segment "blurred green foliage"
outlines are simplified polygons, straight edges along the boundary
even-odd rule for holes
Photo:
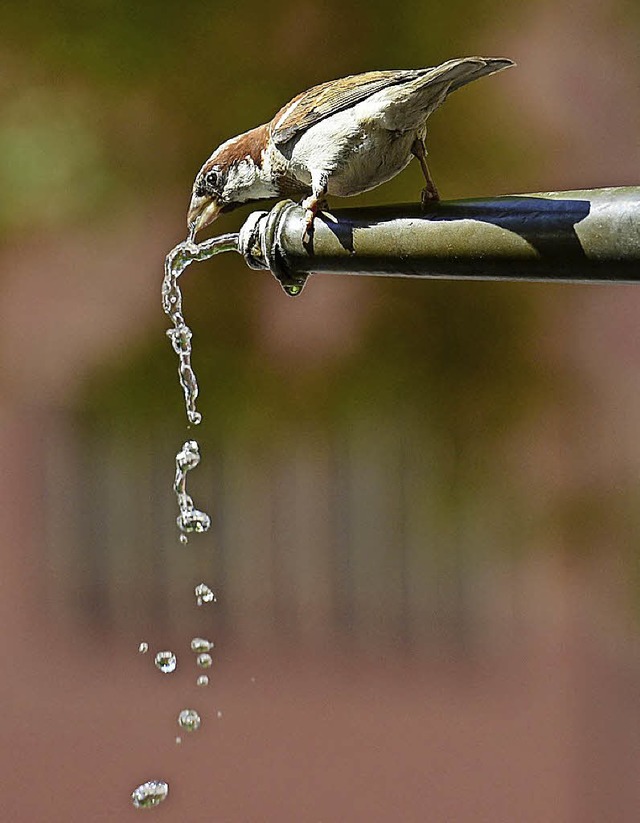
[[[547,188],[567,154],[541,138],[547,127],[557,140],[566,123],[538,126],[528,98],[536,84],[510,86],[515,73],[527,68],[527,50],[563,47],[554,14],[570,25],[581,17],[547,0],[529,4],[460,0],[385,2],[381,0],[281,0],[232,3],[156,0],[30,0],[0,5],[3,48],[0,57],[0,243],[53,230],[70,239],[87,224],[102,225],[118,246],[117,214],[174,209],[180,227],[194,174],[217,143],[268,119],[288,98],[315,83],[368,69],[433,65],[455,56],[482,54],[513,57],[523,67],[458,91],[429,122],[430,167],[444,198]],[[293,330],[284,355],[269,339],[272,327],[299,313],[322,318],[321,332],[330,339],[336,332],[314,277],[296,302],[285,296],[267,274],[249,272],[237,258],[229,256],[190,269],[183,282],[186,318],[194,331],[194,363],[201,387],[202,444],[224,438],[270,446],[313,428],[342,434],[363,419],[377,428],[409,426],[413,436],[439,445],[441,457],[434,466],[434,489],[443,489],[443,509],[458,517],[462,497],[483,496],[492,482],[503,483],[498,497],[530,534],[535,534],[530,498],[523,502],[501,461],[520,423],[550,401],[558,405],[567,374],[556,380],[553,355],[536,343],[545,327],[540,286],[403,281],[370,278],[356,294],[337,278],[333,305],[355,326],[347,345],[334,347],[332,357],[315,360]],[[83,386],[78,405],[97,428],[120,429],[127,441],[152,426],[177,442],[185,420],[174,355],[164,333],[167,324],[160,308],[161,258],[181,237],[158,237],[157,317],[123,362],[120,348]],[[589,27],[566,42],[582,60],[597,56],[598,37],[629,45],[629,30],[640,26],[640,4],[631,0],[612,0],[604,8],[589,4]],[[591,487],[586,495],[571,492],[548,514],[564,542],[584,546],[608,517],[593,505]],[[354,205],[416,200],[421,184],[419,169],[411,167],[386,185],[349,202]],[[250,207],[220,219],[215,232],[237,229]],[[553,87],[553,67],[540,80],[542,89]],[[577,63],[575,93],[585,95]]]
[[[118,182],[118,197],[128,185],[132,197],[175,187],[187,192],[195,171],[217,142],[270,118],[280,105],[301,89],[332,77],[376,67],[431,65],[455,55],[487,50],[477,32],[490,22],[499,3],[489,2],[476,9],[463,0],[424,7],[423,3],[339,3],[245,2],[234,4],[191,2],[75,2],[61,0],[51,3],[4,4],[0,10],[0,23],[5,43],[0,84],[0,102],[11,110],[13,98],[34,93],[46,98],[45,111],[55,108],[57,121],[67,120],[67,152],[74,156],[78,145],[91,142],[99,151],[103,167],[94,173]],[[74,189],[75,178],[65,172],[70,158],[54,153],[48,169],[40,169],[50,186],[63,176]],[[447,130],[454,131],[464,116],[464,109],[449,114]],[[44,138],[31,148],[36,158],[49,149],[50,141]],[[458,154],[459,146],[442,141],[437,154]],[[476,106],[475,139],[483,139],[479,129],[485,116]],[[463,174],[471,168],[462,152],[455,167]],[[83,117],[68,109],[73,96]],[[509,140],[491,137],[506,150]],[[0,154],[0,170],[10,162]],[[486,152],[483,162],[492,162],[492,152]],[[111,209],[113,201],[106,197],[103,206]]]
[[[6,44],[0,94],[5,114],[0,126],[0,179],[16,195],[0,212],[0,229],[7,233],[34,222],[76,225],[132,203],[148,209],[158,197],[187,196],[195,171],[217,143],[268,118],[294,93],[319,81],[367,69],[429,65],[461,54],[501,53],[495,29],[505,12],[497,0],[474,5],[462,0],[435,3],[341,2],[242,2],[237,4],[60,0],[3,5],[0,22]],[[255,276],[227,258],[215,265],[216,276],[189,273],[184,283],[186,315],[195,332],[194,361],[201,384],[201,407],[217,436],[239,432],[261,438],[304,424],[342,425],[372,406],[392,419],[399,404],[429,429],[476,446],[493,443],[530,406],[539,374],[528,343],[536,321],[532,288],[446,283],[368,282],[370,308],[355,348],[320,368],[308,368],[303,355],[284,371],[266,347],[257,323]],[[474,91],[457,93],[433,119],[431,133],[432,167],[444,196],[463,196],[516,186],[525,151],[508,126],[506,107],[489,78]],[[128,426],[181,412],[175,365],[159,311],[158,324],[126,363],[107,364],[91,385],[83,402],[106,420],[126,420]],[[418,169],[411,168],[389,184],[352,202],[376,203],[415,199],[421,185]],[[236,213],[215,226],[221,230],[240,224]],[[313,278],[302,299],[314,301]],[[177,239],[166,237],[166,252]]]

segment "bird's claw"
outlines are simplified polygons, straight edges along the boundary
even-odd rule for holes
[[[421,192],[421,204],[423,208],[427,208],[430,205],[440,200],[439,194],[435,184],[431,184],[424,187]]]
[[[303,235],[303,239],[305,242],[311,239],[313,233],[314,221],[316,214],[316,210],[312,208],[307,208],[305,215],[305,229]]]

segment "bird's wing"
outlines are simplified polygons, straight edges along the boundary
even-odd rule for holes
[[[276,145],[284,144],[306,129],[323,119],[356,104],[362,100],[386,88],[416,81],[420,87],[445,86],[448,93],[478,78],[515,65],[510,59],[501,58],[467,57],[450,60],[436,67],[407,70],[373,71],[320,84],[300,94],[283,107],[275,116],[270,124],[271,138]]]
[[[296,96],[279,111],[271,121],[271,138],[276,145],[282,145],[304,130],[325,118],[354,105],[369,96],[387,87],[410,81],[418,77],[430,69],[411,70],[372,71],[320,84]]]

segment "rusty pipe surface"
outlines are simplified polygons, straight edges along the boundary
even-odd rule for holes
[[[310,273],[326,273],[479,280],[632,283],[640,281],[640,187],[621,187],[561,192],[551,192],[436,202],[423,211],[418,204],[346,209],[318,213],[311,238],[304,238],[304,209],[291,201],[280,201],[270,211],[253,212],[240,230],[238,248],[250,268],[270,270],[289,294],[299,294]]]

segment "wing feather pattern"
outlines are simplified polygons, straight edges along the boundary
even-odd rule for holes
[[[272,120],[271,137],[276,145],[284,144],[301,132],[323,119],[356,104],[367,97],[387,87],[415,79],[429,69],[415,70],[372,71],[362,74],[346,77],[339,81],[329,81],[311,88],[296,96],[279,111]]]
[[[422,79],[419,85],[446,84],[449,92],[478,78],[514,65],[510,59],[470,57],[451,60],[435,67],[407,70],[373,71],[323,83],[301,93],[280,109],[271,122],[270,128],[271,138],[276,145],[285,144],[301,132],[322,120],[345,109],[386,88]]]

